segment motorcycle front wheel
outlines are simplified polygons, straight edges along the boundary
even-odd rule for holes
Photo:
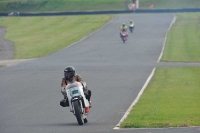
[[[125,43],[126,39],[124,36],[122,39],[123,43]]]
[[[75,114],[77,121],[79,125],[83,125],[84,121],[83,119],[83,115],[81,109],[80,104],[78,100],[74,101],[73,100]]]

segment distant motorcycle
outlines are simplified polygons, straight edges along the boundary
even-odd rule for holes
[[[134,29],[134,24],[130,24],[129,27],[130,32],[132,33]]]
[[[85,96],[83,91],[83,87],[81,83],[79,82],[73,82],[75,83],[70,83],[72,84],[67,85],[66,90],[69,103],[70,110],[75,116],[79,125],[83,125],[83,124],[88,122],[87,115],[88,117],[89,109],[89,103]]]
[[[121,38],[124,43],[126,42],[128,37],[127,32],[121,32],[120,35],[121,33]]]

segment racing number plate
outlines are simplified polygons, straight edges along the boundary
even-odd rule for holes
[[[78,93],[78,90],[73,90],[72,93],[73,95]]]
[[[72,96],[70,97],[78,96],[79,94],[80,96],[79,91],[77,87],[74,87],[70,89],[71,91],[70,95]]]

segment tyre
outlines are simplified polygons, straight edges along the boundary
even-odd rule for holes
[[[122,39],[124,44],[126,40],[124,36]]]
[[[83,125],[84,122],[83,117],[83,113],[82,115],[80,104],[78,100],[74,101],[73,100],[75,114],[77,121],[79,125]]]
[[[131,26],[130,28],[130,32],[132,33],[133,32],[133,28]]]

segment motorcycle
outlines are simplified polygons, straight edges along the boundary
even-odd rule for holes
[[[125,43],[126,40],[127,42],[127,34],[128,33],[124,32],[119,33],[121,34],[121,38],[124,43]]]
[[[89,103],[85,96],[83,91],[83,87],[81,83],[75,81],[75,82],[70,84],[66,86],[66,93],[68,98],[70,110],[70,112],[72,112],[75,116],[79,125],[83,125],[83,124],[88,122],[88,119],[87,119],[89,111]]]
[[[130,32],[132,33],[134,29],[134,24],[130,24],[129,27]]]

